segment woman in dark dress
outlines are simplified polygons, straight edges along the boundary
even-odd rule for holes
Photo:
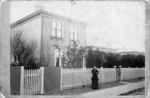
[[[94,67],[91,72],[92,72],[93,75],[91,81],[92,79],[92,87],[91,85],[92,89],[98,89],[99,88],[98,81],[99,80],[97,74],[99,74],[99,72],[96,68],[96,66],[94,66]]]

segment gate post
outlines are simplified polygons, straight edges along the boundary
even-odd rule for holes
[[[117,80],[117,71],[116,66],[113,66],[115,70],[116,74],[116,82]]]
[[[82,65],[83,63],[82,68],[85,69],[86,67],[86,59],[84,55],[83,58]]]
[[[21,72],[20,85],[20,95],[24,95],[24,66],[21,66]]]
[[[119,82],[121,79],[121,70],[122,66],[120,64],[119,69]]]
[[[44,67],[39,68],[41,69],[41,91],[40,91],[42,95],[44,92]]]
[[[101,74],[100,72],[101,76],[100,74],[101,79],[101,82],[102,84],[105,83],[104,72],[103,66],[101,66],[100,70]]]

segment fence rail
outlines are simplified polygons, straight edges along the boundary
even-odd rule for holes
[[[21,86],[20,90],[20,94],[23,95],[30,95],[39,94],[43,93],[43,79],[44,75],[43,77],[44,73],[44,68],[42,67],[39,69],[24,69],[24,67],[21,67],[21,84],[20,88]]]

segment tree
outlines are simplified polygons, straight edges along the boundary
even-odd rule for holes
[[[24,66],[30,68],[35,68],[37,66],[37,62],[39,61],[36,55],[37,55],[37,42],[34,40],[29,39],[24,35],[22,30],[16,30],[18,31],[14,31],[12,32],[10,41],[11,45],[10,44],[11,48],[11,54],[14,59],[15,64],[16,63],[18,63],[19,66]]]
[[[106,60],[105,67],[112,68],[114,67],[114,65],[118,66],[119,64],[119,59],[120,61],[119,56],[120,55],[112,53],[108,53],[106,57]]]
[[[85,47],[80,46],[79,48],[78,44],[80,44],[76,41],[72,41],[67,47],[67,49],[65,53],[62,57],[62,61],[63,67],[72,68],[81,68],[82,66],[83,56],[84,56],[86,51]]]
[[[98,68],[103,67],[106,62],[106,53],[102,51],[97,50],[99,49],[95,50],[89,49],[86,57],[87,57],[86,62],[87,62],[86,65],[87,63],[87,68],[93,68],[95,66]]]
[[[135,67],[134,62],[135,56],[130,54],[125,54],[127,55],[122,55],[121,59],[121,63],[122,67],[126,67],[124,68],[129,67]]]
[[[89,68],[93,68],[95,66],[96,62],[96,57],[93,50],[92,52],[92,49],[89,49],[86,57],[86,67]]]

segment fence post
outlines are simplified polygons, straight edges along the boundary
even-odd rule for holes
[[[131,70],[130,72],[130,67],[128,67],[127,73],[128,79],[127,77],[128,81],[130,78],[130,74]]]
[[[83,55],[83,66],[82,66],[84,70],[86,67],[86,59]]]
[[[102,65],[100,69],[101,73],[101,80],[103,81],[101,81],[103,85],[104,81],[104,73]]]
[[[120,67],[119,72],[119,81],[122,80],[121,76],[122,72],[121,74],[122,66],[120,64],[119,69]]]
[[[41,69],[41,94],[45,93],[44,92],[44,67],[39,68]]]
[[[86,75],[87,70],[84,66],[83,71],[83,78],[87,77],[86,76],[85,73]],[[86,84],[86,81],[88,80],[83,79],[83,83]]]
[[[116,66],[113,66],[116,74],[115,73],[116,79],[117,82],[117,73]]]
[[[23,95],[24,95],[24,66],[21,66],[21,72],[20,85],[20,94]]]

